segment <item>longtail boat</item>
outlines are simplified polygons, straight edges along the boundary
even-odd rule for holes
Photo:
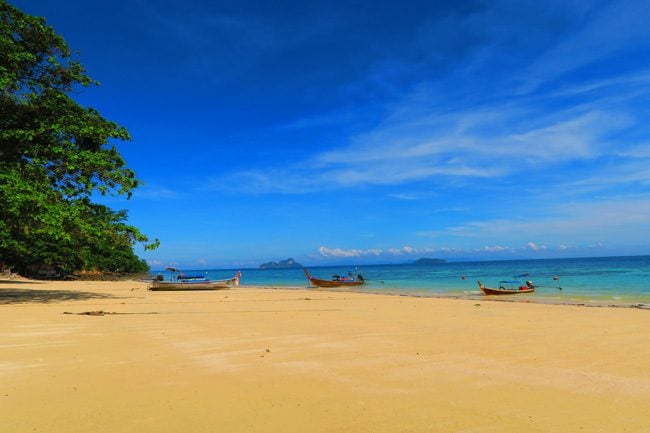
[[[174,278],[174,276],[168,281],[164,280],[163,275],[158,275],[152,282],[148,290],[157,291],[168,291],[191,290],[212,290],[225,289],[239,285],[241,274],[239,270],[233,278],[220,280],[212,280],[208,279],[203,276],[189,276],[181,274]],[[167,270],[174,272],[179,272],[174,268],[167,268]]]
[[[502,295],[511,294],[530,293],[535,291],[535,287],[531,281],[526,281],[524,285],[518,281],[499,281],[499,288],[492,288],[486,287],[479,281],[477,281],[481,291],[486,295]]]
[[[356,278],[339,276],[340,275],[334,275],[331,280],[319,279],[311,276],[307,269],[303,269],[307,277],[307,278],[312,286],[321,287],[330,287],[353,286],[357,286],[365,284],[365,278],[360,274],[357,275]]]

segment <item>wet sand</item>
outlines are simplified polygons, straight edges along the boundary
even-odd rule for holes
[[[142,282],[56,282],[0,281],[0,425],[3,432],[283,432],[650,432],[650,311],[632,308],[586,308],[581,306],[411,297],[330,291],[245,288],[191,292],[150,292]]]

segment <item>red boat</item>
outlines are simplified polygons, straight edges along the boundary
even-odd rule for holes
[[[365,280],[361,274],[357,274],[356,278],[339,276],[340,275],[334,275],[331,280],[327,280],[315,278],[310,275],[307,269],[303,269],[309,281],[312,286],[321,287],[330,287],[353,286],[357,286],[365,284]]]
[[[491,288],[485,287],[479,280],[477,282],[482,292],[486,295],[498,295],[511,294],[530,293],[535,291],[535,287],[531,281],[526,281],[524,286],[518,281],[499,281],[499,288]]]

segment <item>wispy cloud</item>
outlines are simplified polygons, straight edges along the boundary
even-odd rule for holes
[[[637,159],[647,160],[650,159],[650,142],[645,142],[637,145],[633,145],[616,153],[623,157],[627,157]],[[645,163],[646,161],[642,161]]]
[[[164,242],[156,254],[166,254],[192,267],[201,256],[209,260],[221,244],[229,258],[261,257],[260,241],[269,255],[296,256],[309,250],[324,262],[338,258],[402,258],[414,255],[478,256],[527,254],[539,256],[589,245],[642,242],[649,238],[650,190],[650,3],[643,0],[546,0],[517,0],[422,2],[411,8],[397,2],[376,2],[368,14],[366,3],[350,2],[333,7],[325,2],[257,2],[245,5],[204,0],[189,2],[135,0],[126,16],[89,1],[83,20],[75,19],[67,2],[20,2],[30,9],[47,11],[71,42],[86,44],[85,60],[109,86],[110,99],[86,99],[132,129],[135,143],[125,154],[146,183],[127,204],[135,223]],[[117,69],[111,58],[127,59]],[[151,218],[154,207],[161,207],[157,218]]]
[[[395,199],[399,200],[408,201],[416,201],[421,199],[421,198],[418,194],[402,193],[397,193],[395,194],[389,194],[388,196]]]
[[[304,161],[279,167],[267,167],[262,170],[253,169],[234,174],[235,183],[218,179],[216,184],[240,191],[259,193],[298,193],[354,187],[362,185],[396,185],[424,180],[461,178],[470,179],[496,178],[539,169],[547,169],[549,163],[560,164],[574,161],[595,159],[611,151],[612,147],[611,135],[629,126],[634,120],[620,112],[604,111],[595,106],[585,107],[581,110],[572,109],[524,122],[524,118],[540,114],[530,112],[529,107],[507,105],[477,111],[473,110],[441,114],[445,119],[445,125],[440,125],[439,119],[430,120],[430,116],[395,125],[383,126],[355,138],[349,146],[317,154]],[[499,126],[495,128],[494,119],[499,118]]]
[[[160,185],[146,184],[138,188],[134,193],[134,197],[140,199],[160,201],[174,199],[180,196],[179,192],[166,187]]]
[[[353,116],[347,112],[337,112],[333,113],[327,113],[301,117],[276,127],[281,130],[284,129],[290,130],[297,129],[302,129],[335,125],[339,125],[353,120]]]
[[[584,12],[582,21],[578,21],[572,34],[564,38],[555,46],[547,51],[532,63],[524,75],[525,83],[520,90],[524,92],[532,92],[544,83],[558,78],[565,74],[593,64],[602,59],[612,56],[635,52],[640,48],[646,48],[650,46],[650,28],[647,24],[647,18],[650,13],[650,5],[642,0],[604,2],[602,5],[594,6]]]
[[[527,248],[534,250],[543,249],[545,244],[565,245],[569,239],[575,242],[591,242],[595,240],[609,243],[632,242],[636,239],[650,237],[650,197],[645,195],[632,198],[628,197],[603,201],[575,203],[566,203],[560,206],[555,204],[548,217],[537,218],[533,215],[523,219],[504,219],[478,220],[427,232],[419,232],[421,236],[442,239],[453,237],[487,241],[504,240],[512,244],[526,242]],[[539,240],[529,241],[531,236],[535,237]]]
[[[593,173],[588,176],[565,182],[558,187],[576,192],[581,191],[591,192],[596,191],[606,191],[624,186],[632,197],[639,188],[644,189],[650,185],[650,155],[649,157],[630,160],[616,160],[604,166],[602,170]]]
[[[571,82],[567,84],[560,85],[557,90],[549,92],[548,96],[555,98],[564,98],[578,96],[584,96],[604,94],[610,94],[609,98],[615,99],[621,92],[625,95],[630,95],[639,92],[646,94],[650,91],[648,87],[650,84],[650,71],[643,69],[640,71],[635,71],[631,72],[604,78],[600,77]]]
[[[625,52],[650,46],[650,28],[642,22],[650,13],[645,2],[611,1],[597,7],[574,2],[555,4],[560,12],[546,6],[520,5],[502,1],[463,17],[460,22],[477,30],[477,39],[465,53],[467,62],[459,63],[454,59],[447,74],[413,83],[396,99],[381,101],[381,116],[369,128],[366,115],[368,105],[361,105],[358,114],[351,109],[311,114],[282,124],[279,128],[302,129],[326,125],[334,129],[344,123],[348,126],[363,118],[338,144],[281,165],[266,164],[212,179],[209,183],[217,190],[258,194],[297,194],[377,186],[410,185],[424,182],[438,185],[483,184],[491,180],[508,179],[517,187],[521,179],[532,181],[552,168],[572,170],[573,181],[594,178],[606,165],[604,158],[615,155],[620,159],[619,178],[632,177],[632,171],[623,172],[627,159],[645,157],[649,152],[644,144],[650,141],[650,130],[645,126],[645,113],[635,109],[646,103],[650,79],[647,65],[634,64],[627,68],[556,81],[543,92],[533,91],[543,83],[552,81],[566,73]],[[520,52],[519,39],[528,29],[525,24],[520,28],[510,22],[500,34],[484,22],[498,22],[525,9],[527,19],[535,23],[539,14],[548,27],[536,28],[538,40],[552,40],[532,59],[525,58],[511,70],[494,77],[496,91],[492,92],[481,73],[496,66],[488,62],[493,57],[500,58],[508,49]],[[529,88],[524,92],[513,83],[514,75]],[[561,23],[562,34],[554,35],[552,23]],[[404,193],[400,197],[406,200],[417,195]],[[459,76],[464,78],[459,89],[455,88]],[[624,136],[634,134],[633,141]]]

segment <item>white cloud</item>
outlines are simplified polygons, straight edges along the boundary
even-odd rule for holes
[[[537,245],[537,244],[533,242],[529,242],[526,244],[526,248],[531,250],[534,251],[540,251],[545,250],[548,248],[544,245]]]
[[[336,257],[340,258],[359,257],[377,256],[386,255],[411,255],[416,254],[429,253],[435,251],[431,248],[415,248],[410,246],[406,246],[399,248],[394,248],[382,249],[378,248],[370,249],[350,249],[332,248],[321,246],[319,250],[320,255],[324,257]]]
[[[375,249],[365,249],[367,250],[351,249],[329,248],[322,245],[319,249],[319,253],[324,257],[337,257],[341,258],[354,257],[373,256],[377,256],[381,254],[381,250]]]
[[[496,245],[494,246],[485,246],[478,248],[474,248],[473,251],[476,252],[498,252],[513,251],[513,247],[499,246],[501,245]]]
[[[553,256],[555,254],[564,254],[572,251],[576,252],[600,249],[604,249],[604,243],[601,242],[586,244],[581,247],[568,247],[563,244],[554,246],[542,245],[532,242],[528,242],[524,244],[518,244],[514,241],[512,245],[499,244],[465,248],[453,247],[424,247],[416,248],[407,246],[399,248],[351,249],[328,248],[323,246],[319,248],[320,258],[330,258],[340,259],[353,258],[357,259],[370,258],[380,258],[388,260],[400,257],[404,258],[425,256],[451,259],[458,258],[466,259],[492,257],[498,258],[541,257]]]

